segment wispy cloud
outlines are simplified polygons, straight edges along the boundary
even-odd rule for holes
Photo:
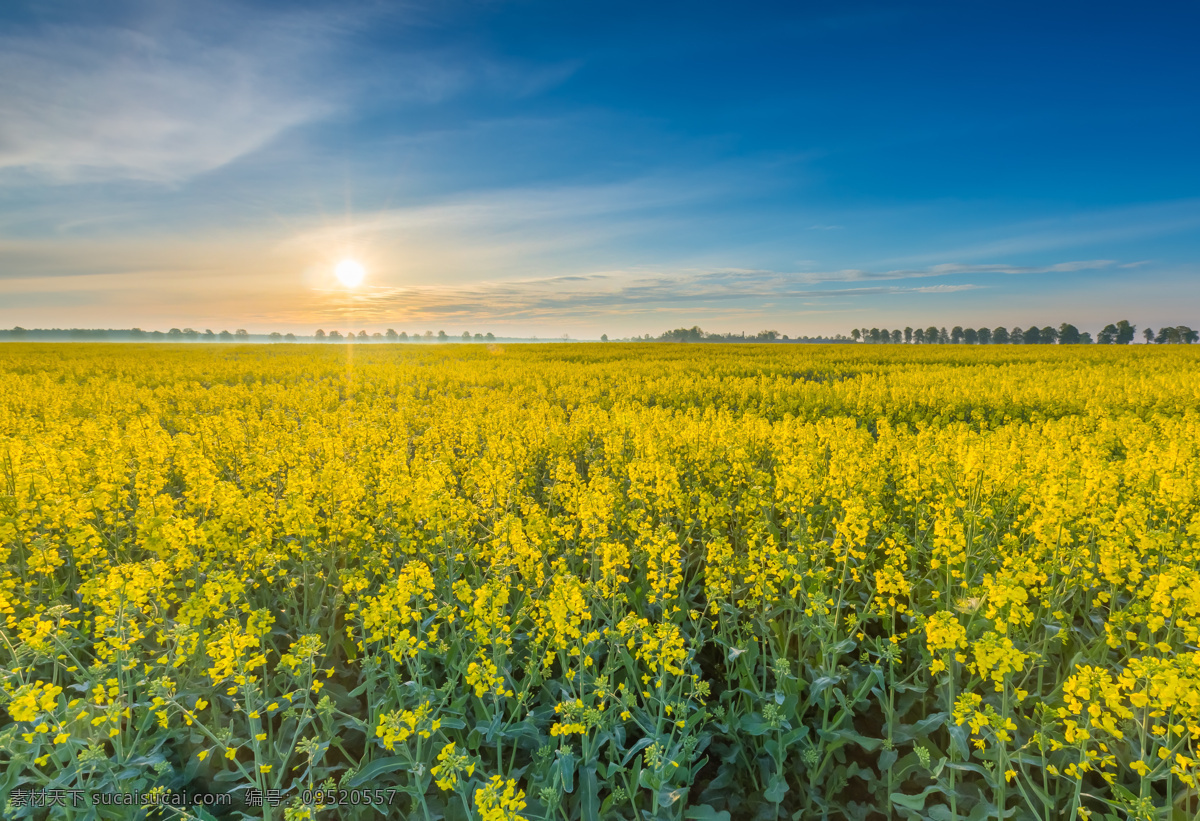
[[[120,180],[176,183],[225,165],[269,145],[288,130],[362,107],[365,100],[408,106],[436,103],[475,88],[509,99],[530,96],[564,81],[579,67],[577,61],[536,65],[428,48],[370,55],[369,68],[351,60],[350,41],[384,11],[372,6],[309,8],[280,11],[220,0],[197,7],[167,0],[134,17],[113,14],[110,23],[89,25],[51,24],[15,27],[0,36],[0,173],[9,180],[63,183]]]
[[[573,319],[654,314],[688,305],[687,311],[740,304],[746,313],[758,313],[763,299],[789,303],[798,300],[849,299],[907,294],[947,294],[984,287],[973,284],[942,284],[926,286],[871,286],[851,288],[809,288],[796,275],[765,271],[734,271],[683,271],[675,272],[617,271],[501,282],[486,282],[457,287],[372,288],[357,294],[328,290],[314,294],[309,304],[296,306],[299,311],[310,316],[318,303],[327,316],[368,324],[401,317],[404,321],[445,320],[545,323]]]
[[[160,18],[118,25],[56,25],[16,31],[0,37],[0,169],[21,170],[42,178],[64,182],[123,178],[171,183],[216,168],[263,146],[287,129],[331,111],[331,101],[296,84],[308,74],[304,64],[320,56],[329,33],[319,19],[301,15],[250,20],[220,3],[205,7],[205,25],[165,4]]]

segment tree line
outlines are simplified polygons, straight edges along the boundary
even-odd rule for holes
[[[1093,339],[1091,334],[1065,322],[1056,328],[1049,326],[1039,328],[1035,325],[1023,329],[1018,326],[1010,330],[1002,326],[994,328],[966,328],[956,326],[949,330],[944,327],[913,328],[907,327],[903,329],[854,328],[849,336],[854,341],[875,344],[1082,344],[1130,344],[1135,340],[1137,327],[1125,319],[1105,326]],[[1150,327],[1143,329],[1142,336],[1147,343],[1168,344],[1190,344],[1200,341],[1200,333],[1187,326],[1163,326],[1157,333]]]

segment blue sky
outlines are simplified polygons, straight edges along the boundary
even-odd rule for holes
[[[659,332],[677,326],[814,335],[872,326],[1075,324],[1091,330],[1123,317],[1143,326],[1200,324],[1200,106],[1200,63],[1194,44],[1200,13],[1193,4],[735,4],[615,2],[215,3],[40,3],[0,5],[0,327],[110,327],[481,331],[585,338]],[[331,273],[344,258],[358,259],[368,271],[363,286],[347,290]]]

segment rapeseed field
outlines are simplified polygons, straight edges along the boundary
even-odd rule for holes
[[[1195,818],[1200,807],[1200,352],[1189,347],[683,345],[183,346],[9,344],[0,349],[0,798],[4,818],[549,819],[1140,819]]]

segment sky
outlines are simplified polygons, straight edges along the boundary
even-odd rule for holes
[[[794,336],[846,333],[856,327],[1044,325],[1070,322],[1088,331],[1125,317],[1139,326],[1200,325],[1200,57],[1195,47],[1200,7],[1190,3],[947,3],[461,2],[234,2],[10,0],[0,5],[0,326],[225,329],[437,332],[613,338],[695,325],[717,332],[773,329]],[[339,261],[359,261],[366,277],[353,289],[334,276]]]

